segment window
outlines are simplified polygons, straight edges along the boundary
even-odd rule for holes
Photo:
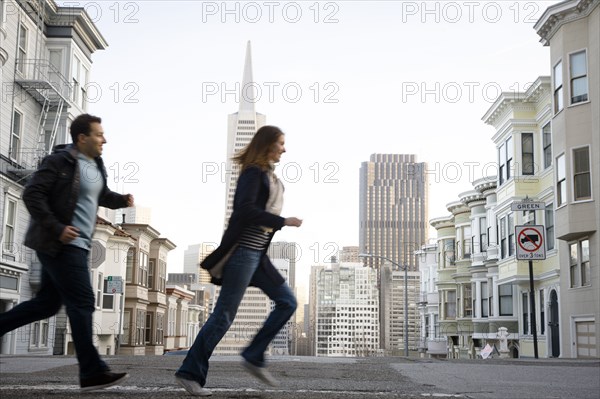
[[[563,205],[567,202],[566,193],[566,178],[565,161],[564,154],[562,154],[557,157],[556,162],[556,178],[557,184],[556,188],[557,204],[557,208]]]
[[[16,215],[17,201],[7,197],[4,220],[5,222],[4,226],[2,251],[11,254],[15,254],[17,250],[15,243]]]
[[[578,265],[578,243],[574,243],[569,245],[570,261],[569,263],[570,267],[570,288],[578,287],[579,285],[577,269]]]
[[[471,285],[464,285],[463,288],[463,300],[464,312],[463,316],[466,317],[471,317],[472,315],[472,294]]]
[[[150,289],[154,289],[154,284],[155,264],[155,260],[153,259],[149,261],[148,268],[148,276],[147,287]]]
[[[545,205],[545,218],[546,240],[546,248],[548,251],[554,249],[555,245],[554,228],[554,213],[553,204],[552,203]]]
[[[500,316],[512,316],[513,314],[512,285],[508,284],[498,285],[499,295],[499,308]]]
[[[152,339],[153,313],[151,312],[147,312],[149,313],[146,313],[145,336],[145,342],[148,346],[149,345],[153,344]]]
[[[589,147],[581,147],[573,150],[573,173],[574,195],[574,200],[577,201],[591,199],[591,185],[590,166]]]
[[[586,50],[569,55],[570,78],[571,104],[575,104],[580,102],[584,102],[588,100],[588,89],[587,66],[587,61]]]
[[[80,85],[80,95],[79,102],[80,100],[79,106],[80,104],[81,109],[85,111],[87,108],[87,88],[89,77],[89,70],[86,68],[82,66],[82,81]]]
[[[554,74],[554,112],[555,114],[559,112],[563,109],[563,87],[562,80],[563,82],[562,71],[562,61],[559,61],[554,67],[553,76]]]
[[[130,248],[127,253],[126,264],[126,282],[131,283],[132,281],[133,275],[132,277],[135,260],[135,250],[134,248]]]
[[[534,152],[533,137],[533,133],[521,133],[522,169],[522,175],[534,175],[535,170],[534,163]]]
[[[523,325],[523,330],[522,330],[524,335],[528,335],[529,333],[529,300],[528,293],[523,291],[522,296],[522,314],[523,320],[522,327]]]
[[[156,344],[158,345],[162,345],[163,343],[164,331],[164,315],[159,313],[157,313],[156,318]]]
[[[540,327],[539,325],[540,330],[540,334],[543,335],[545,334],[545,311],[544,294],[544,290],[540,290],[539,292],[539,296],[540,320]]]
[[[29,346],[32,348],[44,348],[48,346],[49,336],[49,319],[45,319],[34,322],[30,326],[30,341]]]
[[[148,255],[145,253],[140,251],[139,253],[138,278],[137,280],[139,285],[143,286],[147,286],[148,280]]]
[[[158,290],[161,292],[165,292],[166,286],[166,262],[162,260],[158,260],[159,268],[159,285]]]
[[[103,296],[104,281],[102,273],[98,273],[97,280],[96,301],[96,307],[99,308],[101,307]]]
[[[506,217],[502,217],[499,221],[498,225],[500,230],[500,251],[501,259],[504,259],[507,255],[507,244],[506,239],[507,241],[506,222]]]
[[[544,170],[552,165],[552,145],[551,128],[551,124],[549,121],[542,129],[543,148],[544,160]]]
[[[488,287],[487,282],[482,282],[481,285],[481,317],[485,318],[489,316],[488,309],[488,300],[489,302],[488,293]]]
[[[80,73],[81,61],[75,56],[73,60],[72,71],[72,102],[80,106]]]
[[[466,227],[463,227],[462,235],[463,233],[462,242],[462,254],[463,259],[469,259],[471,255],[471,226],[465,226]]]
[[[13,113],[13,119],[11,136],[10,151],[10,155],[11,159],[15,160],[19,160],[19,155],[22,129],[23,117],[21,113],[15,110]]]
[[[102,309],[110,310],[114,310],[114,299],[115,295],[108,291],[108,281],[106,278],[103,283]]]
[[[576,288],[582,286],[587,286],[591,285],[589,246],[589,239],[584,239],[573,243],[569,244],[570,254],[570,288]]]
[[[511,175],[512,156],[513,152],[512,141],[512,137],[509,137],[500,147],[498,151],[499,169],[499,185],[501,185],[506,181],[510,179]]]
[[[481,252],[483,252],[487,250],[488,243],[487,230],[487,217],[483,217],[479,219],[480,233],[479,241]]]
[[[145,311],[143,310],[138,309],[136,312],[136,324],[135,328],[136,336],[135,345],[144,345],[145,341]]]
[[[508,256],[513,256],[515,253],[515,241],[514,236],[515,232],[514,219],[514,214],[510,212],[507,216],[507,220],[508,226],[507,225],[508,233]]]
[[[129,310],[124,310],[123,319],[123,334],[121,342],[127,345],[131,345],[131,334],[130,336],[131,328],[131,311]]]
[[[587,286],[591,285],[590,265],[589,248],[589,240],[581,240],[581,280],[583,286]]]
[[[445,318],[448,319],[455,319],[456,317],[456,291],[454,290],[449,290],[447,291],[446,292],[446,300],[444,304],[445,306]]]
[[[22,74],[26,73],[25,72],[25,67],[27,56],[27,45],[28,31],[26,27],[22,24],[20,24],[19,29],[18,47],[17,64],[17,71]]]

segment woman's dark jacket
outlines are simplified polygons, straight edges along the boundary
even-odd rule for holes
[[[233,206],[233,211],[226,230],[218,247],[201,263],[201,267],[208,270],[215,266],[229,251],[238,241],[242,233],[247,226],[260,226],[271,227],[275,231],[280,230],[284,225],[284,218],[265,211],[266,205],[269,198],[270,185],[267,173],[256,166],[250,166],[243,170],[238,179]],[[268,244],[263,253],[259,267],[263,268],[265,272],[277,284],[281,284],[285,281],[266,255]],[[213,284],[221,284],[221,279],[212,278]]]
[[[80,190],[80,172],[77,159],[78,151],[74,145],[60,145],[55,147],[53,153],[44,158],[40,166],[26,185],[23,195],[23,199],[31,217],[30,223],[25,239],[25,245],[35,250],[55,256],[61,251],[63,245],[59,238],[66,226],[71,225]],[[127,207],[127,196],[108,190],[106,171],[102,159],[98,156],[95,160],[102,174],[103,182],[103,188],[99,198],[99,206],[115,209]]]

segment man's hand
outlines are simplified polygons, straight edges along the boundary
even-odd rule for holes
[[[79,236],[79,230],[77,227],[73,226],[66,226],[60,236],[59,239],[63,244],[67,244],[69,243]]]
[[[127,203],[127,207],[133,207],[134,205],[134,199],[133,195],[129,194],[127,194],[125,195]]]

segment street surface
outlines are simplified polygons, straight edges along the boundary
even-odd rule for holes
[[[212,398],[295,399],[313,398],[324,399],[454,398],[543,398],[598,399],[600,390],[600,360],[538,359],[439,360],[397,357],[375,358],[343,358],[277,357],[269,359],[272,374],[281,381],[281,388],[270,388],[256,381],[243,370],[237,357],[213,357],[206,387],[213,391]],[[96,392],[79,393],[76,359],[70,356],[4,356],[0,357],[0,399],[33,398],[40,399],[87,398],[192,398],[174,382],[173,374],[182,361],[183,356],[104,357],[114,371],[128,371],[131,377],[122,385]]]

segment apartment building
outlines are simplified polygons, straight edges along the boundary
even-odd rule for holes
[[[598,203],[600,194],[600,0],[566,0],[549,7],[534,26],[543,45],[550,47],[550,54],[552,106],[550,113],[552,132],[552,162],[554,166],[554,233],[559,254],[560,284],[543,299],[551,302],[552,355],[556,356],[576,358],[596,357],[600,355],[600,270],[600,207]],[[560,307],[557,313],[556,305],[557,301]]]
[[[1,0],[0,5],[0,79],[2,98],[0,102],[0,167],[0,235],[0,313],[9,310],[19,303],[30,299],[41,282],[41,269],[34,252],[22,245],[29,220],[29,215],[21,198],[26,181],[37,168],[43,157],[51,152],[54,145],[72,142],[67,127],[77,115],[87,110],[86,88],[90,78],[93,52],[107,48],[106,42],[83,8],[58,6],[53,0],[35,0],[29,1]],[[54,353],[56,317],[52,317],[18,329],[2,338],[0,352],[8,354],[36,354],[45,355]],[[60,342],[56,351],[63,351],[65,342]]]

